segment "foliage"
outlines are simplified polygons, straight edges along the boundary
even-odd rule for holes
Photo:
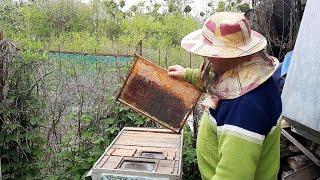
[[[120,43],[125,44],[123,45],[137,44],[140,40],[144,39],[144,46],[155,48],[161,48],[180,45],[180,41],[184,35],[195,29],[196,29],[197,25],[191,17],[186,17],[181,14],[169,14],[159,18],[148,15],[137,15],[128,20],[124,20],[121,26],[122,31],[121,35],[119,39]],[[178,26],[176,24],[177,20],[182,23]]]
[[[98,52],[112,52],[112,49],[117,49],[112,53],[118,53],[122,47],[135,48],[140,41],[143,40],[143,47],[152,49],[165,48],[166,50],[173,47],[180,46],[180,40],[187,34],[199,26],[198,22],[192,17],[188,15],[184,15],[182,8],[182,3],[178,1],[168,1],[168,8],[175,9],[168,12],[159,12],[161,5],[155,2],[151,9],[147,11],[143,1],[132,7],[131,11],[122,12],[123,2],[118,4],[110,0],[95,0],[90,4],[80,3],[74,0],[47,1],[41,0],[27,1],[17,5],[12,1],[6,0],[7,3],[0,3],[0,18],[0,23],[7,37],[17,41],[27,48],[34,42],[39,49],[71,50],[75,51]],[[23,43],[28,42],[28,44]]]
[[[0,45],[1,51],[1,62],[9,66],[1,66],[8,75],[2,74],[1,80],[0,93],[1,100],[0,109],[0,150],[2,165],[3,179],[41,178],[41,170],[46,164],[38,160],[44,156],[43,150],[45,142],[41,132],[41,128],[43,125],[43,119],[40,111],[43,107],[43,102],[35,91],[38,84],[37,80],[34,78],[35,72],[34,70],[36,66],[35,62],[22,60],[14,45],[8,41],[1,41]]]
[[[21,50],[20,56],[9,65],[11,69],[7,79],[9,90],[6,97],[6,101],[1,102],[1,108],[0,134],[2,169],[4,174],[4,179],[36,178],[41,179],[78,179],[84,176],[122,127],[127,126],[156,126],[144,118],[116,102],[114,97],[123,81],[128,69],[124,64],[108,64],[97,61],[87,64],[77,61],[64,62],[58,58],[52,58],[47,50],[75,51],[93,53],[116,53],[125,54],[135,52],[138,43],[143,39],[143,51],[147,57],[164,67],[177,63],[194,67],[198,66],[202,58],[192,56],[180,47],[180,40],[188,33],[199,27],[199,22],[187,12],[191,11],[191,6],[183,6],[181,1],[173,0],[167,1],[167,9],[161,12],[162,4],[155,3],[148,7],[142,2],[132,6],[127,12],[123,11],[127,1],[93,0],[88,4],[75,0],[65,0],[51,1],[41,0],[23,1],[5,0],[0,2],[0,26],[6,37],[18,43]],[[194,149],[190,146],[191,140],[188,136],[185,140],[185,173],[185,178],[198,178]],[[189,62],[190,58],[195,60]]]
[[[224,1],[220,0],[219,2],[218,0],[216,11],[217,12],[227,11],[244,12],[248,11],[250,9],[250,5],[247,3],[242,3],[242,1],[240,0],[230,0]]]
[[[193,145],[195,141],[192,136],[192,134],[189,127],[187,125],[184,129],[184,137],[183,156],[183,179],[188,180],[201,179],[201,176],[197,165],[196,150],[194,146],[193,148]]]
[[[101,155],[104,151],[106,147],[110,144],[115,137],[124,126],[140,126],[146,124],[146,119],[138,115],[127,108],[122,106],[117,103],[114,103],[114,98],[110,98],[108,105],[112,104],[110,111],[103,117],[99,120],[100,124],[93,125],[93,123],[98,120],[91,114],[82,114],[81,119],[83,122],[81,140],[80,144],[76,147],[69,149],[63,149],[56,155],[58,160],[57,163],[62,162],[63,164],[62,169],[58,169],[55,176],[59,179],[72,178],[78,177],[78,178],[82,177],[83,178],[94,163]],[[70,142],[70,138],[75,137],[75,134],[68,132],[69,136],[67,136],[62,140],[62,144],[64,147],[68,147]],[[69,115],[69,118],[76,118],[77,114]]]

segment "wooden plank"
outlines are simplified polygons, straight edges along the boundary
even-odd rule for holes
[[[123,136],[127,136],[125,135],[132,136],[150,136],[162,138],[175,139],[180,139],[181,135],[173,134],[160,133],[148,132],[139,132],[129,131],[125,131],[123,134]]]
[[[174,168],[172,167],[158,167],[157,172],[160,173],[169,174],[173,174],[174,170]]]
[[[320,177],[320,168],[313,164],[313,165],[308,166],[290,174],[282,178],[282,180],[306,180],[318,178]]]
[[[127,145],[146,146],[165,147],[177,147],[180,145],[181,141],[181,136],[176,134],[160,134],[156,133],[140,132],[136,132],[124,131],[115,143],[115,145]]]
[[[174,152],[179,153],[178,151],[180,150],[178,149],[169,148],[163,147],[158,147],[155,149],[154,147],[144,146],[137,146],[137,149],[140,151],[150,151],[165,152],[172,152],[173,154],[170,156],[174,157],[175,155],[174,153],[176,153]],[[132,146],[122,145],[114,145],[113,148],[119,148],[123,149],[128,148],[128,149],[132,148]]]
[[[1,165],[1,157],[0,159],[0,180],[2,180],[2,176]]]
[[[118,156],[110,156],[107,160],[102,166],[102,168],[111,169],[113,169],[117,167],[123,158],[124,157]]]
[[[118,139],[120,140],[115,143],[117,144],[124,143],[121,141],[134,140],[136,142],[145,142],[147,145],[149,142],[156,143],[162,143],[175,144],[180,143],[180,140],[174,139],[159,139],[156,141],[153,139],[158,137],[145,137],[147,138],[139,137],[141,138],[137,137],[135,138],[137,139],[132,138],[128,138],[131,136],[123,136],[125,137]]]
[[[149,136],[142,137],[144,136],[124,136],[120,138],[116,143],[116,144],[121,143],[122,140],[128,140],[141,141],[139,142],[143,141],[147,143],[152,142],[167,143],[165,142],[172,143],[180,143],[180,139],[172,138],[163,138],[155,136],[147,137]],[[154,139],[157,138],[159,139]]]
[[[156,142],[148,142],[150,143],[143,142],[139,141],[141,142],[133,142],[132,140],[128,140],[126,141],[122,141],[122,144],[120,145],[136,146],[140,146],[155,147],[155,148],[160,147],[175,148],[179,148],[179,144],[171,144],[164,142],[160,143]]]
[[[125,133],[121,136],[123,137],[131,139],[135,138],[139,139],[148,138],[157,138],[152,140],[153,142],[154,140],[154,142],[166,140],[171,141],[180,141],[180,138],[178,138],[174,136],[166,136],[155,134],[144,133],[138,134],[133,134]]]
[[[148,128],[132,127],[124,127],[124,132],[131,131],[143,132],[147,132],[162,133],[167,133],[171,134],[169,133],[175,134],[170,130],[166,129],[152,128]]]
[[[319,49],[320,39],[320,31],[318,27],[320,27],[320,15],[319,10],[320,4],[320,0],[308,0],[306,6],[303,17],[301,22],[299,31],[292,57],[290,67],[287,76],[285,85],[284,85],[282,97],[283,103],[283,115],[299,123],[317,131],[320,131],[320,93],[319,89],[320,85],[320,53]]]
[[[317,165],[320,166],[320,160],[310,151],[306,148],[297,140],[290,134],[284,129],[281,129],[281,134],[283,135],[289,140],[297,147],[306,155]]]
[[[124,148],[115,148],[115,150],[110,154],[113,156],[134,156],[134,155],[136,151],[136,149]]]

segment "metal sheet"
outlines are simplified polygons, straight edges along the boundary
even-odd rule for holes
[[[319,14],[320,1],[316,0],[308,0],[306,6],[300,27],[293,53],[288,73],[284,87],[282,96],[283,104],[283,115],[286,117],[314,130],[320,132],[320,93],[319,89],[320,85],[320,53],[319,49],[320,39],[320,30],[315,27],[320,27],[320,12]]]
[[[191,84],[179,79],[167,76],[167,71],[140,56],[136,55],[135,61],[125,83],[120,92],[118,98],[119,101],[129,106],[138,112],[144,115],[166,127],[176,132],[180,132],[185,122],[187,117],[191,112],[193,107],[196,103],[202,93],[195,87]]]

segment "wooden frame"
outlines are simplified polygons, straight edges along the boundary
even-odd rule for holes
[[[183,80],[169,77],[166,75],[168,71],[158,66],[139,55],[135,54],[135,60],[119,93],[117,97],[118,101],[128,106],[137,112],[147,117],[165,127],[177,133],[180,133],[188,117],[192,112],[195,105],[201,96],[202,92],[195,87],[191,84]],[[157,85],[161,84],[160,88],[165,91],[170,92],[173,97],[180,97],[176,99],[185,102],[183,108],[179,109],[180,111],[175,111],[171,114],[177,113],[179,116],[179,119],[172,118],[174,121],[168,121],[168,118],[166,119],[157,114],[153,114],[144,109],[138,106],[146,102],[133,102],[124,95],[129,91],[127,87],[133,81],[132,79],[142,74],[143,73],[137,70],[139,65],[141,66],[144,65],[148,66],[148,68],[154,70],[154,72],[143,72],[148,75],[148,77],[144,76],[146,82],[151,82]],[[158,78],[158,84],[154,83],[150,78]],[[170,88],[169,86],[174,83],[179,88]],[[191,93],[187,95],[180,95],[186,91]],[[179,121],[179,127],[175,127],[174,122],[177,124],[177,121]],[[178,113],[182,111],[187,111],[184,115]],[[160,110],[165,112],[166,107],[162,107],[165,109]],[[149,77],[153,75],[158,77]],[[143,89],[148,89],[148,87],[144,87]],[[169,108],[174,108],[173,106]]]

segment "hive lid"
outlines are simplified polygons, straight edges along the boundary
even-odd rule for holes
[[[179,79],[170,77],[167,74],[167,70],[164,69],[147,60],[141,56],[135,55],[135,60],[124,84],[119,94],[117,100],[127,105],[139,113],[148,117],[152,120],[167,128],[179,133],[183,127],[195,104],[196,104],[199,98],[202,93],[196,87],[189,83]]]

